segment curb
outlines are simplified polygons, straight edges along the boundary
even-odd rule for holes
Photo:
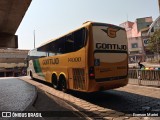
[[[45,91],[48,94],[58,98],[62,100],[63,101],[68,104],[73,110],[72,110],[73,112],[75,111],[73,111],[74,110],[77,112],[77,113],[74,114],[77,114],[79,117],[84,117],[85,119],[87,119],[87,120],[92,120],[92,118],[86,115],[85,113],[81,112],[80,110],[82,110],[82,108],[72,103],[57,96],[54,95],[46,91]],[[78,113],[78,114],[77,114]]]

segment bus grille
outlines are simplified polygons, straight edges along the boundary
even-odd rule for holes
[[[85,83],[84,70],[83,68],[73,68],[73,77],[74,85],[74,89],[83,90],[85,90],[86,86],[85,88]]]

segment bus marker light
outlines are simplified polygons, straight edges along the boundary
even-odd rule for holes
[[[89,72],[89,77],[90,79],[94,79],[95,77],[94,71],[94,67],[90,67]]]
[[[94,77],[95,75],[92,73],[90,73],[90,77]]]

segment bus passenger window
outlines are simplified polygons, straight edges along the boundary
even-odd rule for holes
[[[79,30],[75,32],[74,33],[74,51],[76,51],[82,48],[83,46],[84,48],[85,34],[85,29],[84,28]]]
[[[65,46],[65,53],[73,52],[74,50],[74,43],[72,35],[70,35],[66,37]]]
[[[55,54],[56,53],[49,52],[48,56],[54,56]]]

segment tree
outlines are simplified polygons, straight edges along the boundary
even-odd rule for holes
[[[148,49],[153,52],[158,53],[160,52],[160,30],[156,30],[158,31],[155,31],[153,35],[150,36],[149,41]]]

